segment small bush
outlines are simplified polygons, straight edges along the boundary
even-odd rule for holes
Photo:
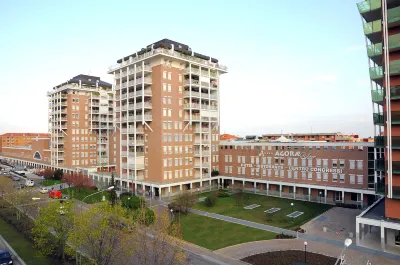
[[[155,219],[155,214],[153,210],[149,208],[139,208],[134,211],[132,217],[134,222],[138,222],[147,226],[154,223]]]
[[[211,176],[218,176],[219,175],[219,171],[215,170],[214,169],[211,173]]]
[[[122,207],[132,210],[134,210],[138,209],[142,207],[146,207],[146,203],[144,199],[141,197],[131,196],[129,197],[125,196],[121,199],[122,205]]]
[[[221,190],[219,190],[218,193],[218,197],[222,197],[220,198],[226,197],[230,197],[230,195],[227,191]]]
[[[215,205],[217,201],[217,196],[211,195],[207,197],[206,198],[204,202],[207,207],[211,207]]]
[[[276,239],[289,239],[296,238],[294,236],[288,235],[281,233],[282,234],[277,234],[276,237]]]

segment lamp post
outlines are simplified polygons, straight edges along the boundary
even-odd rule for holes
[[[173,209],[170,209],[171,215],[171,219],[173,223],[173,216],[174,218],[173,213]]]
[[[321,195],[322,197],[322,192],[320,190],[319,195],[319,201],[321,204],[321,198],[322,200]]]
[[[347,238],[344,242],[344,247],[341,253],[337,259],[335,263],[335,265],[337,265],[343,254],[346,249],[347,248],[352,244],[352,240],[349,238]]]
[[[293,211],[294,203],[291,203],[291,208],[293,213]]]
[[[305,250],[305,254],[304,259],[305,257],[305,264],[306,262],[306,255],[307,251],[306,253],[307,245],[308,244],[307,241],[304,242]]]

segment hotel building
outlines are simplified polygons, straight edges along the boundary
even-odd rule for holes
[[[334,204],[339,203],[357,205],[364,208],[375,201],[374,182],[374,154],[373,143],[341,143],[298,141],[289,141],[283,137],[284,141],[226,141],[220,143],[220,170],[219,183],[226,187],[236,184],[243,185],[248,189],[255,192],[275,196]]]
[[[43,133],[6,133],[1,135],[0,136],[0,153],[3,152],[3,147],[22,147],[31,145],[32,143],[37,137],[42,138],[49,138],[51,134]]]
[[[49,108],[49,130],[51,133],[51,165],[56,167],[77,168],[102,168],[106,170],[115,166],[115,151],[114,114],[114,94],[112,90],[112,85],[106,82],[102,81],[99,77],[86,75],[79,75],[74,77],[66,82],[54,87],[52,91],[48,92]]]
[[[379,246],[383,249],[389,249],[396,245],[400,245],[400,116],[400,1],[394,0],[367,0],[357,4],[362,19],[368,55],[372,102],[373,108],[373,120],[375,127],[375,159],[376,163],[375,182],[376,192],[384,196],[375,205],[366,211],[357,218],[357,243],[363,244],[373,237],[374,233],[380,234],[381,241]]]
[[[219,105],[220,75],[227,72],[227,68],[219,64],[217,59],[194,52],[187,45],[166,39],[163,39],[117,61],[118,64],[110,69],[109,74],[113,74],[116,97],[116,108],[117,154],[116,168],[117,176],[121,178],[122,186],[126,188],[138,190],[151,189],[155,195],[170,195],[185,189],[200,188],[211,185],[211,174],[213,170],[218,171],[219,121]]]
[[[358,135],[354,134],[345,134],[339,133],[335,132],[337,133],[304,133],[282,134],[263,134],[262,137],[265,140],[275,140],[281,137],[282,135],[292,140],[301,141],[316,141],[339,142],[356,142],[360,141],[360,139]]]

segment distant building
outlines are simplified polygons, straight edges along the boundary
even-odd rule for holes
[[[221,133],[220,138],[221,141],[226,140],[234,140],[239,138],[239,136],[237,136],[229,134],[222,134]]]
[[[48,134],[47,137],[41,137],[43,138],[36,137],[28,142],[30,144],[21,145],[7,146],[2,148],[2,155],[9,158],[15,158],[27,161],[25,164],[27,166],[33,166],[37,163],[46,164],[50,165],[51,161],[50,141],[50,137]],[[47,134],[42,134],[45,135]]]
[[[290,139],[300,141],[316,141],[339,142],[358,142],[359,140],[359,136],[355,134],[344,134],[337,132],[333,132],[331,133],[296,133],[290,134],[292,133],[282,134],[263,134],[262,137],[265,140],[275,140],[282,136],[284,136]]]
[[[0,136],[0,153],[4,152],[2,151],[3,147],[22,147],[31,145],[33,140],[35,140],[37,137],[42,138],[49,138],[51,134],[45,133],[6,133],[1,135]]]

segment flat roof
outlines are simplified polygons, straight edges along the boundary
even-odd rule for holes
[[[257,145],[274,146],[354,146],[373,147],[375,143],[371,142],[337,142],[315,141],[300,141],[278,142],[261,140],[257,141],[251,140],[235,140],[237,141],[222,140],[221,142],[220,140],[220,145],[244,145],[253,146]]]
[[[377,220],[383,220],[392,222],[400,224],[400,220],[398,220],[387,218],[385,216],[385,199],[383,199],[380,201],[373,207],[369,210],[363,215],[362,214],[362,218],[365,218]]]
[[[96,86],[96,84],[101,87],[106,87],[111,88],[112,86],[111,84],[104,81],[100,80],[100,77],[87,75],[80,74],[65,82],[54,87],[53,89],[56,89],[65,85],[73,83],[78,84],[81,82],[82,85]]]
[[[339,132],[331,132],[327,133],[282,133],[284,134],[280,133],[273,134],[275,133],[267,134],[262,134],[262,136],[282,136],[280,135],[289,136],[324,136],[328,135],[349,136],[355,136],[358,134],[347,134]]]

